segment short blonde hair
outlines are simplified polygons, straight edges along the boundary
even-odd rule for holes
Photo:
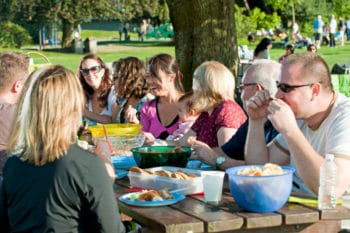
[[[324,89],[329,91],[333,91],[333,86],[331,81],[331,77],[330,73],[329,68],[326,62],[320,55],[313,53],[307,52],[302,53],[292,54],[287,57],[282,66],[282,67],[293,64],[300,64],[301,72],[300,80],[303,80],[310,83],[313,82],[319,82]]]
[[[82,113],[84,105],[84,95],[79,80],[73,72],[59,65],[42,67],[31,74],[26,82],[19,101],[12,129],[9,138],[9,143],[8,152],[21,158],[23,161],[40,166],[53,161],[66,154],[71,144],[76,142],[77,133],[82,121]]]
[[[193,81],[193,90],[196,94],[197,91],[194,107],[195,111],[207,111],[214,108],[224,100],[234,100],[235,79],[231,71],[224,65],[219,62],[215,61],[206,61],[196,68],[194,72]]]

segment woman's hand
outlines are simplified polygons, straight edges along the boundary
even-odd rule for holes
[[[139,119],[137,117],[137,110],[130,105],[128,105],[128,106],[125,110],[125,111],[124,115],[126,120],[130,123],[140,124],[139,123]]]
[[[141,133],[145,136],[145,140],[144,144],[147,145],[153,145],[155,141],[155,137],[153,136],[154,135],[148,132],[143,132]]]
[[[215,160],[218,154],[205,143],[197,140],[195,140],[192,145],[191,147],[193,150],[192,154],[190,158],[191,159],[196,160],[200,160],[208,164],[215,166]]]

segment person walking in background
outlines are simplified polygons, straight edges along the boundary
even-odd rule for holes
[[[78,76],[83,88],[85,94],[86,100],[85,108],[83,116],[91,121],[94,121],[100,123],[112,123],[112,107],[115,101],[115,97],[113,85],[112,81],[110,77],[110,72],[101,58],[94,54],[88,54],[82,58],[78,68],[79,69]]]
[[[125,57],[127,58],[122,58],[117,61],[113,62],[113,78],[115,90],[117,94],[116,98],[116,102],[113,106],[112,117],[112,121],[118,123],[131,123],[140,124],[140,110],[143,103],[147,102],[155,98],[151,93],[150,95],[150,90],[146,82],[145,78],[146,72],[146,68],[144,62],[136,57]]]
[[[329,36],[330,40],[329,47],[334,48],[336,47],[335,36],[335,35],[337,31],[337,23],[334,15],[332,15],[330,20],[329,27]]]
[[[346,30],[345,23],[345,22],[341,16],[339,16],[338,24],[338,28],[340,40],[340,45],[343,46],[344,46],[345,28]]]
[[[23,86],[29,74],[29,68],[30,58],[26,55],[22,53],[14,52],[2,52],[0,55],[0,127],[1,131],[0,136],[0,185],[1,187],[2,173],[3,167],[7,159],[6,153],[7,147],[7,140],[9,135],[17,105],[18,100],[22,91]]]
[[[147,33],[147,25],[148,27],[147,20],[145,19],[143,19],[140,26],[139,31],[139,40],[143,42],[144,40],[144,38]]]
[[[324,23],[322,19],[321,15],[318,15],[314,21],[313,20],[313,24],[314,34],[315,44],[317,48],[318,49],[319,49],[321,45],[321,41],[323,33],[323,29]]]
[[[270,54],[269,50],[272,49],[272,40],[266,37],[262,39],[256,47],[254,51],[254,59],[270,59]]]
[[[322,36],[321,45],[325,45],[325,46],[329,47],[330,43],[329,37],[330,33],[330,28],[328,23],[325,23],[323,27]]]
[[[347,41],[350,41],[350,18],[348,17],[346,17],[345,26],[346,26],[345,33],[346,31]]]
[[[77,144],[77,133],[80,127],[84,105],[84,94],[78,79],[73,72],[59,65],[50,65],[38,69],[31,74],[25,84],[21,97],[20,97],[13,127],[9,137],[8,150],[10,156],[5,165],[3,182],[0,192],[0,232],[97,232],[124,233],[125,229],[120,217],[112,183],[109,174],[115,175],[109,156],[107,144],[103,140],[98,141],[95,154],[81,148]]]
[[[206,144],[200,141],[196,140],[192,146],[194,151],[192,154],[191,159],[198,159],[204,162],[224,170],[225,169],[233,166],[244,165],[245,163],[244,152],[245,142],[247,135],[249,121],[247,120],[237,131],[231,138],[230,140],[220,147],[211,148]],[[280,81],[281,66],[278,62],[271,60],[261,59],[253,62],[253,63],[246,71],[242,79],[242,83],[238,86],[241,93],[241,97],[243,104],[243,108],[246,109],[246,103],[257,91],[264,90],[268,91],[273,97],[277,91],[276,81]],[[266,119],[264,125],[264,131],[266,143],[270,143],[278,133],[274,128],[270,121]]]

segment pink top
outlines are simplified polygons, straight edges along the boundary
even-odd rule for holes
[[[234,101],[226,100],[219,104],[213,111],[209,117],[208,112],[204,112],[200,114],[200,115],[194,124],[191,129],[196,133],[196,140],[199,140],[207,144],[211,147],[219,147],[218,143],[217,134],[218,130],[222,127],[232,128],[237,129],[245,122],[247,118],[244,112],[240,106]]]
[[[151,134],[156,138],[162,139],[164,140],[176,130],[180,122],[178,115],[177,115],[171,123],[167,126],[162,125],[160,121],[157,105],[158,101],[158,97],[157,99],[152,100],[143,104],[140,111],[141,113],[140,122],[143,128],[141,129],[145,132],[153,133]]]

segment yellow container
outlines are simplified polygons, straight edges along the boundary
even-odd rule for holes
[[[120,123],[116,123],[114,124],[105,124],[105,126],[108,136],[125,135],[135,135],[140,134],[142,127],[140,124],[133,124],[123,123],[125,124]],[[99,138],[103,138],[105,136],[104,133],[103,126],[99,124],[94,126],[89,126],[88,128],[91,132],[93,137]]]

